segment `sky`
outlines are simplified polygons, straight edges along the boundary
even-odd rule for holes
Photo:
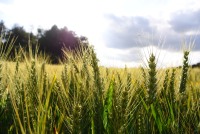
[[[129,67],[142,66],[146,64],[146,59],[148,59],[149,53],[153,52],[157,57],[157,61],[158,67],[178,66],[182,64],[183,50],[191,50],[189,61],[190,64],[194,64],[200,61],[200,32],[199,34],[200,26],[200,0],[72,0],[0,0],[0,20],[3,20],[6,26],[10,28],[15,24],[22,26],[29,32],[36,32],[38,28],[48,29],[55,24],[60,28],[65,26],[69,29],[76,32],[77,35],[83,35],[88,37],[90,44],[94,46],[96,52],[101,65],[105,66],[124,67],[125,65]]]

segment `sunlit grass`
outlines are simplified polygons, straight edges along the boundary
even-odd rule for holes
[[[39,56],[30,49],[28,53],[23,52],[21,56],[25,56],[22,61],[17,60],[12,61],[8,61],[8,56],[1,58],[0,65],[0,133],[36,133],[40,134],[47,133],[106,133],[110,134],[117,133],[121,134],[138,133],[200,133],[200,127],[200,68],[186,70],[188,69],[175,68],[157,69],[157,65],[152,52],[147,62],[148,66],[145,68],[111,68],[99,67],[97,59],[93,49],[89,47],[88,49],[83,49],[75,59],[72,52],[63,50],[67,60],[58,65],[53,65],[49,64],[45,57]],[[187,54],[183,65],[187,63]],[[181,90],[183,86],[185,90]]]

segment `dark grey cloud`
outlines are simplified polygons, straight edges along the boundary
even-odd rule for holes
[[[194,33],[193,35],[189,35],[185,36],[185,40],[187,45],[192,45],[193,41],[194,42],[194,46],[191,48],[193,52],[194,51],[200,51],[200,34],[196,34],[196,36]]]
[[[108,28],[105,32],[104,37],[103,37],[107,46],[113,48],[126,49],[131,48],[137,46],[137,38],[139,37],[141,32],[151,32],[153,28],[154,27],[150,26],[149,20],[143,17],[138,16],[136,17],[128,17],[122,16],[124,17],[120,17],[113,15],[108,15],[105,17],[109,20],[109,24],[110,24]]]
[[[121,50],[125,53],[119,53],[115,58],[121,61],[128,62],[132,62],[132,61],[136,62],[141,61],[140,52],[143,48],[147,46],[152,45],[159,48],[159,49],[174,52],[179,52],[186,47],[186,49],[191,47],[193,41],[195,41],[193,48],[192,46],[192,51],[200,52],[200,33],[197,33],[200,27],[200,10],[196,10],[198,11],[182,12],[181,11],[171,15],[170,21],[168,21],[169,27],[165,24],[164,28],[159,28],[159,25],[156,25],[153,20],[145,17],[136,16],[136,17],[121,16],[111,15],[107,15],[106,17],[109,22],[109,25],[106,30],[103,36],[104,42],[107,47]]]
[[[198,34],[198,36],[195,40],[195,44],[193,49],[191,50],[194,51],[200,51],[200,34]]]
[[[193,30],[194,34],[189,35],[185,34],[185,35],[179,33],[179,31],[173,29],[178,29],[182,27],[186,31],[188,31],[197,26],[197,19],[195,22],[191,22],[191,24],[189,24],[190,21],[187,22],[188,24],[184,26],[180,20],[179,22],[180,19],[175,20],[177,19],[173,18],[177,15],[173,15],[172,20],[171,18],[170,24],[173,26],[166,29],[162,30],[155,26],[151,26],[152,22],[151,20],[144,17],[124,17],[112,15],[107,15],[106,17],[109,21],[109,26],[106,30],[104,34],[104,39],[105,43],[109,48],[122,49],[129,49],[137,47],[141,48],[149,45],[153,45],[159,47],[161,47],[161,49],[166,49],[172,51],[182,50],[183,46],[182,42],[184,39],[187,43],[188,46],[191,39],[195,41],[195,45],[193,49],[193,51],[199,51],[200,49],[200,34],[195,35],[195,33]],[[195,13],[188,13],[187,17],[188,16],[193,16],[190,18],[194,18],[194,16],[198,16],[197,12],[193,12]],[[198,12],[199,14],[200,15],[200,9]],[[198,19],[200,20],[200,16],[199,15]],[[163,43],[164,40],[164,45]]]
[[[172,51],[182,50],[183,47],[185,47],[184,44],[188,48],[192,47],[192,51],[200,51],[200,33],[199,33],[196,31],[192,31],[192,33],[188,34],[184,34],[173,31],[174,30],[170,28],[166,31],[158,31],[158,33],[160,32],[164,32],[165,34],[165,42],[163,48],[164,49],[166,49]]]
[[[200,28],[200,10],[196,10],[198,11],[180,11],[176,13],[173,14],[170,21],[169,22],[169,23],[174,31],[177,32],[184,32],[193,31],[199,28]]]

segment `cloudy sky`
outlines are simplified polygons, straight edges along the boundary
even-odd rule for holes
[[[190,64],[200,62],[200,1],[198,0],[72,0],[0,0],[0,18],[5,22],[6,26],[11,28],[15,24],[17,24],[24,27],[27,31],[32,31],[34,32],[39,28],[49,29],[52,25],[56,24],[59,28],[66,26],[71,30],[75,31],[79,35],[83,35],[88,37],[91,44],[94,45],[96,51],[101,65],[121,67],[128,66],[137,66],[143,64],[151,51],[157,55],[158,59],[158,66],[174,66],[182,64],[182,51],[192,46],[192,51],[190,57]],[[195,40],[195,45],[189,45]]]

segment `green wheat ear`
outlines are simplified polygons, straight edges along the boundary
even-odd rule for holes
[[[3,65],[0,61],[0,85],[1,87],[1,82],[3,77],[2,74],[3,69]]]
[[[149,99],[148,97],[149,102],[154,102],[155,98],[156,98],[157,86],[157,80],[156,76],[157,72],[156,71],[156,64],[155,57],[153,53],[151,53],[148,63],[149,68],[148,72],[149,76],[148,85],[148,91]]]
[[[187,79],[188,75],[188,71],[189,67],[188,61],[189,51],[184,51],[184,57],[182,70],[182,74],[181,79],[179,92],[181,93],[185,92],[186,88]]]
[[[147,79],[147,75],[144,68],[142,67],[141,66],[142,75],[143,79],[144,87],[147,88],[147,83],[148,83]]]
[[[80,125],[81,111],[82,108],[80,104],[75,104],[74,108],[73,109],[73,118],[72,129],[72,133],[75,134],[79,134],[80,132]]]
[[[165,77],[163,83],[163,85],[161,93],[162,97],[166,96],[168,87],[169,74],[169,70],[168,68],[165,72]]]
[[[61,79],[65,90],[66,88],[67,90],[68,77],[68,75],[67,64],[64,64],[64,69],[61,74]]]
[[[94,122],[93,126],[95,134],[96,133],[103,133],[103,92],[102,83],[100,75],[100,73],[98,65],[98,60],[96,56],[96,54],[93,49],[91,49],[92,65],[93,70],[94,88],[93,94],[94,100],[94,111],[93,111],[94,113],[93,118]]]
[[[175,86],[174,88],[175,84],[175,70],[176,72],[175,68],[173,68],[172,73],[170,78],[169,87],[169,91],[167,93],[169,96],[170,100],[174,102],[175,100]]]

